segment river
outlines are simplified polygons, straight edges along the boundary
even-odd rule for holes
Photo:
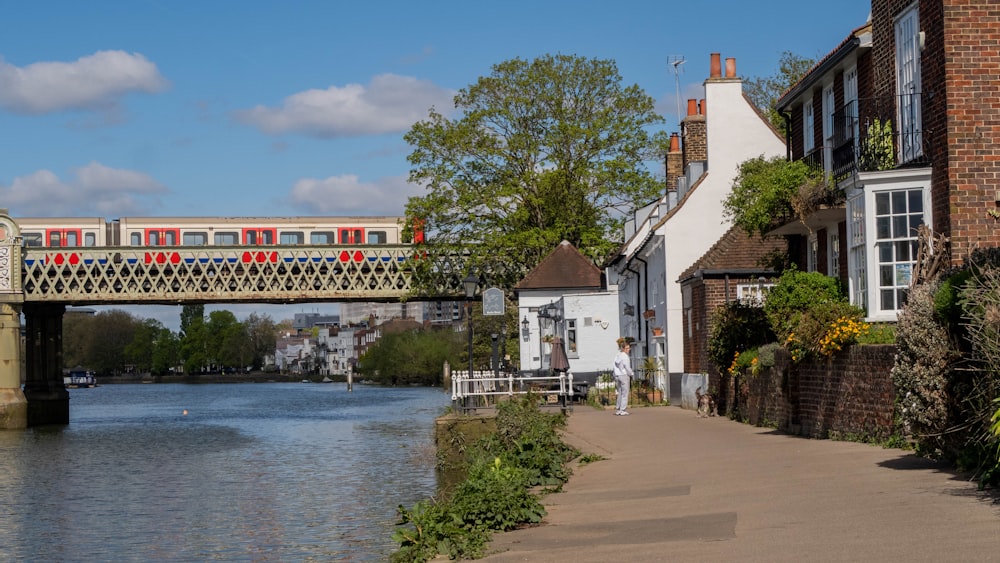
[[[344,384],[250,383],[246,384],[134,384],[70,390],[70,425],[0,432],[0,561],[385,561],[396,545],[391,539],[398,503],[407,506],[433,495],[436,487],[433,423],[449,403],[451,397],[439,389],[355,386],[349,393]]]

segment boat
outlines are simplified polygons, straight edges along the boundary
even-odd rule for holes
[[[88,388],[97,387],[96,375],[91,371],[80,369],[75,369],[70,371],[68,375],[64,377],[64,383],[66,387],[74,389],[79,388]]]

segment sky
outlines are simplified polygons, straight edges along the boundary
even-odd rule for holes
[[[0,207],[20,217],[402,215],[407,199],[426,192],[407,182],[409,147],[402,137],[415,122],[426,118],[431,108],[455,118],[452,96],[504,61],[559,54],[614,60],[624,85],[636,84],[654,99],[668,131],[674,131],[687,98],[701,98],[712,52],[736,59],[739,77],[772,76],[784,51],[811,58],[821,58],[868,19],[869,1],[841,0],[834,11],[786,0],[672,0],[459,2],[455,1],[169,0],[0,0],[0,191]],[[254,309],[280,320],[290,311],[334,313],[336,306],[310,304],[283,308],[228,305],[241,318]],[[136,312],[177,328],[179,307],[142,307]]]

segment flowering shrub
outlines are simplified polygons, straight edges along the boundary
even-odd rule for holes
[[[851,316],[841,316],[831,323],[827,332],[819,341],[819,352],[824,355],[829,356],[841,350],[846,346],[855,343],[863,335],[868,333],[870,329],[870,325],[862,320]]]

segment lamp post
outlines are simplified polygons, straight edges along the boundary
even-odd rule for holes
[[[473,357],[473,334],[472,311],[472,299],[474,298],[479,282],[478,276],[471,274],[463,280],[464,293],[467,299],[467,321],[468,343],[468,377],[472,379],[474,366]]]

